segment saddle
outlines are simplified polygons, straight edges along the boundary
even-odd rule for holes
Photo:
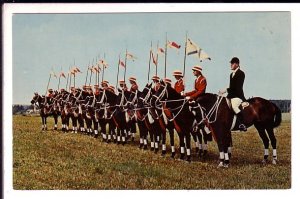
[[[239,127],[242,122],[241,120],[243,120],[237,116],[239,115],[234,114],[233,120],[232,122],[231,129],[229,130],[234,131],[239,131],[240,129]],[[241,111],[242,113],[244,109],[250,105],[249,102],[245,101],[241,103],[239,107],[239,108]],[[230,99],[226,98],[226,101],[229,108],[233,111],[232,106]]]

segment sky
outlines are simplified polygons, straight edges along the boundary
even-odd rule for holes
[[[257,96],[269,99],[291,99],[291,17],[290,12],[188,12],[186,13],[105,13],[83,14],[14,14],[12,18],[13,104],[29,104],[35,92],[45,94],[50,73],[53,69],[56,74],[62,70],[66,75],[70,67],[76,66],[83,72],[76,75],[76,87],[81,87],[85,83],[87,67],[100,59],[105,59],[109,65],[104,74],[104,79],[109,81],[112,85],[116,85],[119,54],[124,62],[126,50],[138,58],[134,61],[127,60],[126,81],[129,86],[128,80],[129,76],[136,76],[140,90],[146,85],[147,80],[150,46],[155,51],[157,46],[164,47],[166,40],[173,41],[181,45],[180,50],[168,49],[166,65],[167,69],[167,76],[175,82],[172,72],[177,69],[184,71],[184,49],[186,36],[192,40],[210,56],[212,60],[205,60],[201,62],[195,57],[190,56],[186,57],[185,77],[186,91],[192,90],[195,78],[192,73],[192,66],[201,65],[208,84],[206,92],[215,93],[229,86],[230,66],[229,62],[231,58],[237,56],[240,60],[241,69],[245,72],[244,92],[246,98]],[[158,76],[164,77],[164,56],[158,56]],[[58,89],[58,78],[51,77],[48,88]],[[67,80],[61,77],[60,88],[65,88]],[[150,72],[151,76],[155,74],[155,67],[152,63]],[[120,67],[119,79],[123,78],[124,68]],[[95,76],[92,76],[91,85],[95,84]]]

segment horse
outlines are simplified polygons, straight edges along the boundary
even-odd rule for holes
[[[58,129],[57,128],[57,124],[58,118],[57,108],[56,105],[52,104],[54,103],[50,101],[50,98],[44,96],[40,96],[36,91],[31,101],[31,103],[34,107],[35,106],[37,105],[40,110],[40,114],[42,121],[42,131],[47,130],[47,118],[48,116],[53,115],[55,122],[54,130]]]
[[[180,146],[180,159],[183,160],[185,156],[185,148],[186,146],[187,162],[191,162],[191,132],[193,128],[194,118],[193,113],[189,109],[189,105],[188,100],[175,91],[169,84],[165,84],[162,80],[160,83],[160,87],[152,97],[151,101],[151,105],[157,107],[157,108],[162,105],[162,108],[165,114],[169,121],[173,121],[176,130],[179,136]],[[184,138],[186,139],[184,142]]]
[[[166,126],[164,125],[161,117],[162,115],[158,113],[154,106],[151,106],[150,101],[152,98],[153,92],[152,87],[151,89],[152,84],[147,84],[143,90],[139,95],[137,105],[137,119],[139,120],[143,120],[149,132],[150,136],[150,150],[155,152],[156,154],[159,150],[159,146],[160,138],[163,137],[164,139],[166,132]],[[164,141],[162,144],[162,155],[164,155],[166,151],[166,146]],[[165,141],[165,139],[162,140]]]
[[[246,101],[247,106],[244,107],[240,106],[243,116],[245,125],[248,127],[254,125],[258,132],[263,142],[265,151],[264,156],[263,163],[267,162],[268,156],[269,142],[270,140],[273,150],[273,158],[272,163],[275,164],[277,163],[276,138],[274,134],[274,128],[278,127],[281,123],[282,118],[280,109],[273,103],[268,100],[264,99],[260,97],[254,97],[247,100]],[[210,93],[206,93],[197,100],[201,107],[205,113],[206,117],[212,128],[214,134],[217,141],[220,154],[220,160],[219,167],[228,167],[230,158],[228,154],[227,149],[230,144],[231,140],[231,132],[235,115],[233,111],[227,102],[225,97]]]

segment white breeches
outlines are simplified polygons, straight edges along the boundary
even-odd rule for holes
[[[232,108],[237,115],[241,110],[240,111],[239,106],[242,102],[243,101],[239,98],[232,98],[231,100]]]

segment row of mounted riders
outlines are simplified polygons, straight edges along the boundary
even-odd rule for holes
[[[208,93],[203,94],[195,101],[190,101],[186,99],[178,93],[169,85],[161,81],[159,89],[156,91],[152,88],[152,84],[147,84],[143,90],[134,92],[123,90],[119,90],[118,94],[106,89],[101,89],[99,93],[95,94],[84,90],[78,89],[70,93],[66,91],[57,92],[50,98],[35,93],[31,103],[40,109],[40,115],[42,119],[42,130],[46,129],[46,120],[48,116],[52,115],[55,121],[55,125],[54,129],[57,129],[58,116],[60,115],[62,123],[62,130],[65,131],[69,130],[69,121],[71,118],[73,132],[81,132],[98,137],[98,130],[99,128],[103,139],[108,142],[112,141],[125,144],[129,138],[134,139],[136,131],[136,123],[139,129],[140,139],[140,148],[147,149],[149,134],[151,142],[151,149],[157,152],[161,140],[162,155],[166,155],[166,130],[168,130],[170,136],[171,152],[171,157],[175,158],[174,128],[179,136],[180,148],[180,159],[185,159],[191,162],[191,135],[196,143],[196,149],[200,157],[207,155],[207,141],[212,141],[212,136],[217,143],[219,151],[219,163],[218,167],[228,167],[231,154],[232,141],[231,132],[235,115],[228,103],[226,97]],[[277,160],[276,139],[274,133],[274,128],[279,126],[281,122],[281,111],[277,106],[268,100],[259,97],[256,97],[246,100],[250,104],[242,110],[244,121],[247,127],[254,125],[256,128],[264,144],[264,155],[263,162],[266,163],[269,155],[269,143],[270,141],[273,149],[273,158],[272,163],[276,164]],[[108,132],[106,127],[108,123]]]

